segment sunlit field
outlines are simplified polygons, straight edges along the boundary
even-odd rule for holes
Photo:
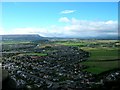
[[[119,54],[118,52],[120,49],[119,50],[119,44],[118,44],[117,40],[83,40],[79,41],[58,41],[57,44],[62,45],[72,46],[76,46],[83,50],[84,50],[90,53],[90,57],[84,62],[82,62],[83,65],[87,65],[88,67],[89,68],[83,70],[86,71],[91,72],[95,74],[99,74],[103,72],[117,68],[119,68],[119,63],[120,63],[119,59],[120,59],[118,56],[120,56],[117,54]],[[115,47],[115,45],[118,45],[118,46]]]

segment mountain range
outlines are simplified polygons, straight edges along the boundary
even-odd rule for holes
[[[44,40],[46,38],[39,36],[41,35],[35,34],[22,34],[24,35],[20,34],[16,34],[12,35],[0,35],[0,38],[1,36],[3,41],[9,40],[22,41],[22,40],[27,41],[31,41]]]
[[[96,39],[101,40],[99,39],[106,40],[120,40],[120,36],[110,36],[112,37],[108,36],[94,37],[43,37],[37,34],[16,34],[12,35],[0,35],[0,37],[1,37],[3,41],[9,40],[20,41],[24,41],[22,40],[27,41],[36,41],[41,40],[54,39],[74,39],[72,38],[81,39]]]

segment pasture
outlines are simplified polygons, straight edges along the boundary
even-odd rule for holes
[[[92,73],[95,74],[99,74],[106,71],[114,69],[119,68],[119,63],[120,63],[119,59],[120,59],[118,56],[120,56],[117,54],[119,54],[118,52],[120,49],[117,48],[119,47],[114,45],[116,45],[117,42],[118,44],[117,40],[83,40],[79,41],[76,41],[78,42],[74,41],[70,42],[71,41],[61,42],[57,42],[57,44],[62,45],[72,46],[76,46],[83,50],[88,52],[90,53],[90,57],[88,58],[89,59],[83,62],[80,63],[83,65],[85,65],[89,68],[84,69],[83,71],[87,71]]]

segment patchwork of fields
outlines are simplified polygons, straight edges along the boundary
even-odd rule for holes
[[[83,70],[85,71],[92,72],[94,74],[99,74],[103,72],[117,68],[119,68],[120,58],[118,54],[119,54],[118,52],[120,49],[119,50],[119,45],[117,41],[115,40],[94,40],[90,41],[86,40],[83,40],[79,42],[75,42],[71,41],[73,42],[67,41],[65,42],[61,41],[63,42],[58,41],[57,44],[62,45],[72,46],[76,46],[83,50],[84,50],[90,53],[90,57],[84,62],[82,62],[82,64],[88,66],[88,68]]]

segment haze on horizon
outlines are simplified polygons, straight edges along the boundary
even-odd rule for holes
[[[118,35],[118,6],[117,2],[71,2],[73,3],[67,2],[46,2],[48,3],[40,2],[4,2],[2,5],[3,10],[2,11],[2,17],[3,27],[0,27],[0,34],[39,34],[40,36],[49,37],[102,37],[100,36],[105,37],[103,36],[113,37]]]

